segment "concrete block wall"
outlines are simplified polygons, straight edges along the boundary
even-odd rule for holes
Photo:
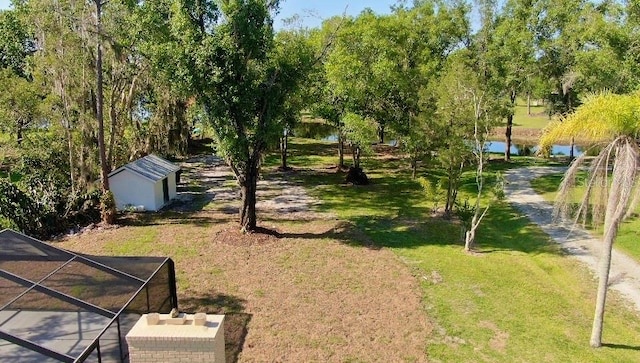
[[[126,336],[127,343],[129,347],[129,357],[130,363],[152,363],[163,362],[170,363],[174,362],[179,363],[225,363],[224,320],[224,315],[206,315],[206,320],[203,325],[196,325],[194,317],[185,317],[183,325],[172,320],[169,314],[159,314],[159,319],[155,318],[148,321],[146,313],[141,318]]]

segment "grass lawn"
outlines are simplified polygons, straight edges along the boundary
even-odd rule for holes
[[[640,235],[640,219],[637,212],[636,215],[622,223],[614,247],[626,253],[640,262],[640,243],[638,243]],[[535,179],[531,181],[532,187],[548,201],[554,202],[558,187],[562,179],[563,174],[550,174]],[[577,202],[581,193],[581,189],[577,189],[573,197]],[[602,227],[593,230],[594,235],[602,236]]]
[[[478,254],[463,253],[459,227],[447,221],[430,218],[428,208],[418,184],[411,179],[407,163],[397,157],[387,155],[365,160],[362,164],[373,185],[356,187],[340,184],[344,175],[331,172],[306,174],[300,179],[323,204],[319,208],[334,213],[353,224],[377,245],[392,250],[410,267],[421,284],[426,312],[435,327],[427,345],[428,358],[433,361],[452,362],[511,362],[516,361],[581,362],[640,361],[639,345],[640,319],[637,313],[629,311],[621,301],[614,297],[608,307],[604,337],[607,347],[596,350],[588,347],[596,286],[587,269],[562,255],[558,248],[537,228],[503,202],[492,207],[478,234]],[[315,167],[320,170],[336,161],[334,156],[318,156],[311,160],[305,157],[299,159],[294,155],[306,155],[325,146],[305,140],[293,147],[292,166],[309,167],[308,162],[316,162]],[[469,196],[472,173],[466,175],[467,188],[460,197]],[[498,163],[495,168],[504,168],[505,164]]]
[[[277,231],[274,235],[263,233],[244,235],[237,232],[236,216],[237,206],[214,201],[191,212],[179,211],[129,216],[120,228],[90,233],[59,242],[64,247],[87,253],[169,255],[176,261],[181,306],[188,311],[226,312],[227,361],[435,362],[640,362],[640,318],[612,293],[608,303],[604,334],[605,347],[595,350],[588,346],[596,284],[587,269],[567,257],[535,226],[504,202],[492,206],[478,234],[478,253],[464,254],[458,224],[430,216],[430,209],[417,182],[411,180],[409,166],[393,148],[387,147],[362,163],[373,184],[366,186],[344,185],[345,174],[332,168],[337,162],[336,144],[293,138],[289,160],[294,172],[277,173],[278,155],[266,158],[262,182],[284,178],[289,184],[277,198],[291,197],[300,185],[321,202],[310,212],[277,209],[260,215],[260,226]],[[495,171],[518,165],[536,163],[534,159],[519,159],[512,164],[497,161],[490,164]],[[460,199],[473,193],[473,174],[466,173]],[[420,169],[421,173],[434,178],[440,175],[434,170]],[[266,189],[269,194],[284,184],[272,183]]]
[[[543,129],[550,121],[548,116],[546,110],[545,106],[539,106],[531,105],[531,115],[529,115],[527,109],[526,100],[517,99],[516,104],[514,118],[514,125],[516,128],[520,127],[524,128]]]

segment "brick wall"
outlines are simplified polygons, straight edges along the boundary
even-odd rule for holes
[[[224,315],[207,315],[205,324],[200,326],[194,324],[194,319],[185,318],[183,325],[178,322],[168,323],[171,318],[167,315],[160,314],[159,321],[155,324],[147,322],[147,315],[143,315],[126,337],[129,348],[129,358],[131,363],[184,362],[185,363],[225,363],[224,331],[223,326]]]

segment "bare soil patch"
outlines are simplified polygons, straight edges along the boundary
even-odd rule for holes
[[[330,215],[313,212],[312,206],[316,201],[309,197],[302,188],[281,179],[266,179],[259,197],[259,224],[263,229],[251,234],[239,232],[235,214],[227,213],[227,209],[239,203],[233,191],[233,184],[221,180],[222,167],[204,163],[190,170],[192,177],[184,181],[192,186],[193,199],[184,201],[180,207],[155,215],[146,215],[124,218],[121,228],[94,230],[64,238],[55,245],[84,253],[107,254],[126,249],[122,245],[131,244],[130,255],[140,251],[153,255],[170,255],[176,264],[180,310],[192,312],[226,313],[227,362],[343,362],[347,361],[378,362],[426,361],[426,346],[431,330],[421,298],[421,291],[418,280],[401,260],[388,249],[373,248],[362,232]],[[195,175],[209,175],[209,182],[199,184]],[[203,196],[210,199],[211,203],[202,203]]]

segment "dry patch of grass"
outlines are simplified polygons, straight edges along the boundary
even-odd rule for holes
[[[300,221],[294,221],[290,215],[301,213],[297,209],[290,213],[281,213],[284,201],[274,205],[274,213],[264,213],[268,218],[258,224],[264,228],[258,233],[244,235],[240,232],[234,216],[212,207],[190,212],[168,212],[155,216],[147,215],[124,219],[121,228],[95,231],[65,238],[55,244],[59,247],[90,254],[162,255],[175,259],[180,310],[192,312],[226,313],[225,335],[227,342],[227,361],[256,362],[300,362],[315,361],[338,362],[351,361],[420,362],[426,360],[426,343],[431,331],[423,305],[420,285],[410,269],[389,249],[372,248],[368,242],[353,239],[361,234],[354,226],[340,222],[330,216],[313,215],[305,211]],[[286,194],[287,186],[282,184],[280,196]],[[268,197],[274,201],[278,195]]]

